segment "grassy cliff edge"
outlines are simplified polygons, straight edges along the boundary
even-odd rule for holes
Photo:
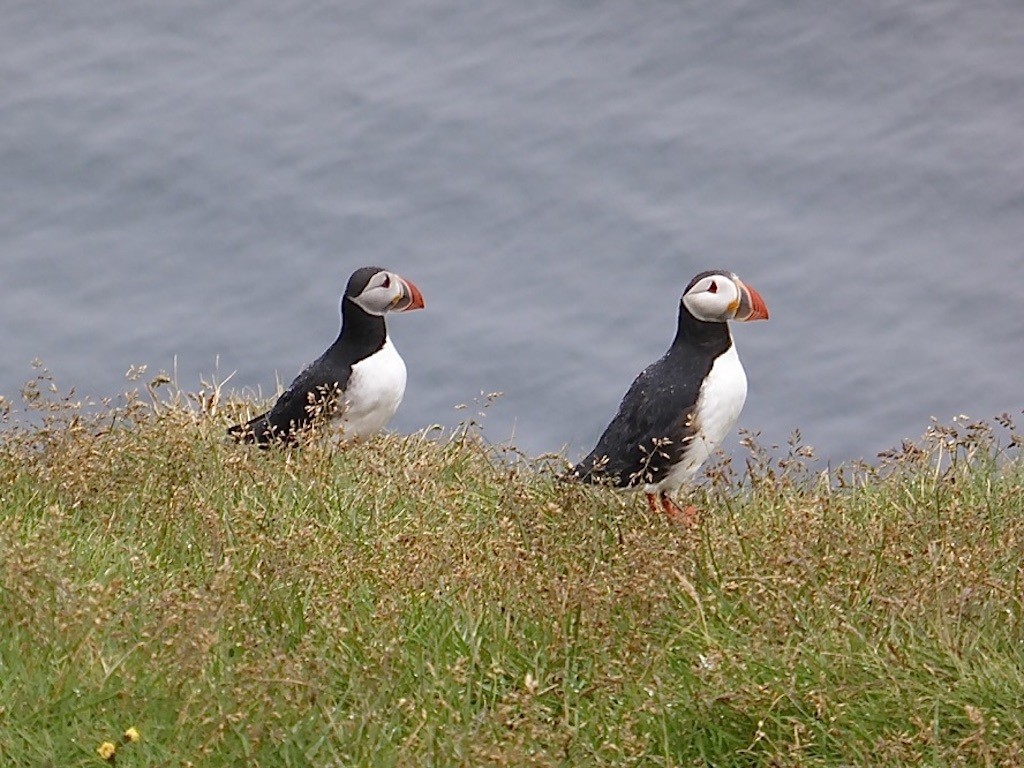
[[[7,416],[0,437],[0,765],[102,765],[98,747],[111,741],[118,765],[275,766],[422,765],[617,765],[660,766],[1022,765],[1024,752],[1024,478],[1013,427],[956,422],[869,465],[812,472],[798,443],[774,460],[747,439],[748,455],[718,462],[695,495],[703,511],[700,529],[688,532],[650,514],[640,498],[558,481],[552,468],[484,443],[471,425],[453,434],[388,435],[348,448],[317,439],[296,450],[265,451],[226,443],[223,429],[247,404],[218,402],[217,392],[126,400],[91,408],[30,388],[27,399],[38,415],[27,427]]]

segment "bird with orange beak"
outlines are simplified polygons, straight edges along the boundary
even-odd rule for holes
[[[281,395],[270,410],[244,423],[231,427],[227,432],[239,442],[254,442],[264,446],[276,441],[289,442],[321,421],[329,422],[339,430],[343,439],[350,440],[368,436],[381,430],[396,412],[404,396],[407,374],[405,363],[390,340],[385,320],[385,314],[420,309],[425,306],[422,294],[412,282],[393,272],[373,266],[359,268],[352,274],[340,300],[341,330],[336,340],[320,357],[304,369]]]
[[[729,325],[730,321],[768,320],[769,312],[760,294],[731,271],[713,270],[699,273],[689,282],[680,300],[676,335],[666,354],[639,374],[622,400],[617,413],[602,434],[593,450],[573,469],[572,476],[583,481],[644,490],[650,510],[664,512],[677,521],[693,525],[697,511],[691,504],[682,510],[670,496],[693,478],[735,425],[747,396],[747,379],[735,347]]]

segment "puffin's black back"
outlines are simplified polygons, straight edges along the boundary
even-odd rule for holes
[[[319,414],[329,415],[336,407],[339,395],[345,391],[352,371],[352,366],[380,350],[386,342],[387,334],[384,317],[368,313],[350,299],[361,294],[372,277],[383,269],[377,267],[364,267],[355,271],[350,277],[341,301],[342,326],[337,339],[319,358],[310,364],[297,376],[271,409],[246,423],[231,427],[227,432],[238,440],[265,444],[275,439],[290,441],[296,432],[308,427]]]
[[[573,475],[586,482],[607,482],[621,487],[660,482],[684,456],[697,430],[694,414],[701,387],[716,359],[733,344],[727,324],[723,322],[705,322],[694,317],[680,300],[677,334],[666,354],[638,375],[624,397],[615,416],[599,439],[593,451],[574,468]],[[722,272],[713,270],[696,275],[683,294],[704,277]]]

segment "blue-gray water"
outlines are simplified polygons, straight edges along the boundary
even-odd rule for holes
[[[466,418],[453,407],[492,390],[506,393],[488,412],[486,434],[535,454],[565,447],[573,458],[591,446],[635,374],[664,351],[673,333],[679,293],[694,272],[717,265],[735,270],[765,296],[773,320],[734,329],[751,388],[741,425],[779,443],[797,426],[825,459],[868,457],[960,412],[982,418],[1024,407],[1024,8],[1017,0],[966,3],[572,2],[456,3],[450,0],[331,3],[327,2],[24,3],[5,9],[0,33],[0,393],[13,400],[38,356],[63,387],[96,397],[121,393],[129,365],[172,370],[184,389],[197,389],[201,375],[235,373],[230,385],[273,391],[334,340],[337,296],[355,266],[384,264],[417,282],[428,310],[391,319],[391,333],[411,369],[406,401],[391,426],[401,432]]]

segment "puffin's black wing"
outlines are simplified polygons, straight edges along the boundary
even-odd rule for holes
[[[690,375],[679,367],[681,362],[666,356],[643,371],[634,381],[623,399],[615,416],[602,435],[593,451],[574,468],[572,475],[586,482],[606,482],[621,487],[660,482],[682,458],[697,433],[694,414],[703,378],[695,371]]]
[[[235,425],[228,430],[229,435],[242,442],[266,444],[273,440],[292,441],[296,433],[308,427],[320,416],[330,414],[337,405],[338,396],[346,389],[351,372],[351,366],[334,364],[326,354],[302,371],[282,394],[271,409],[243,424]]]

